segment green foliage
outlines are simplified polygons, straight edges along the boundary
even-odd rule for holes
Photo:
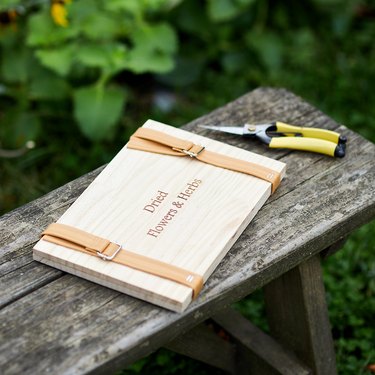
[[[174,61],[172,57],[176,51],[177,45],[177,41],[174,30],[167,24],[163,23],[158,25],[152,26],[148,25],[140,28],[133,33],[132,40],[135,46],[129,54],[129,58],[126,65],[128,69],[136,73],[144,73],[150,71],[157,73],[165,73],[171,70],[174,66]]]
[[[2,0],[2,1],[0,5],[0,11],[8,11],[6,10],[11,9],[20,5],[20,0]]]
[[[363,373],[366,365],[375,363],[375,348],[374,344],[375,332],[375,260],[373,251],[375,247],[375,220],[369,224],[362,227],[351,236],[342,250],[327,260],[324,266],[324,279],[327,289],[327,295],[330,317],[337,354],[338,373],[342,374]]]
[[[106,138],[112,133],[111,131],[113,127],[119,119],[120,114],[124,104],[125,98],[124,92],[118,88],[105,88],[101,85],[94,85],[96,86],[85,87],[75,90],[73,95],[74,103],[74,113],[75,117],[81,126],[81,129],[84,135],[93,140]]]
[[[255,0],[208,0],[207,7],[208,14],[211,20],[215,22],[228,21],[241,14],[241,12],[245,10],[248,5],[255,2]]]
[[[136,1],[120,0],[108,2],[104,0],[86,0],[65,3],[64,8],[68,15],[67,25],[60,24],[49,3],[45,3],[23,15],[20,14],[16,27],[8,27],[0,37],[1,52],[4,57],[1,63],[1,77],[6,86],[5,95],[14,100],[19,111],[37,112],[40,107],[46,106],[50,100],[61,101],[61,106],[66,107],[73,106],[73,111],[69,111],[75,121],[85,136],[92,140],[101,140],[114,132],[107,132],[115,126],[124,110],[125,97],[123,84],[115,79],[123,72],[144,73],[166,73],[174,67],[174,55],[177,50],[177,40],[174,29],[167,23],[158,20],[172,1]],[[45,122],[51,121],[46,117]]]

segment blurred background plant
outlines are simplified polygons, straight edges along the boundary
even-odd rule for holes
[[[327,114],[375,142],[375,94],[373,87],[375,80],[375,4],[369,0],[142,0],[1,0],[0,8],[0,213],[6,212],[39,196],[109,161],[119,150],[132,132],[148,118],[179,126],[261,85],[284,87],[302,96]],[[340,374],[362,373],[367,364],[375,361],[373,345],[375,334],[374,273],[375,226],[373,222],[354,234],[345,249],[326,262],[325,271]],[[128,369],[125,373],[156,371],[170,374],[184,369],[184,373],[207,371],[162,351]],[[255,295],[251,300],[245,300],[240,308],[262,324],[262,300]]]

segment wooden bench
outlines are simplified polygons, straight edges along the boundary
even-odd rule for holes
[[[201,294],[183,314],[174,313],[32,261],[32,247],[48,224],[57,220],[102,169],[96,170],[0,218],[1,270],[0,304],[1,308],[0,373],[5,374],[53,374],[108,373],[122,368],[164,346],[233,373],[336,374],[334,352],[321,273],[320,258],[338,249],[338,245],[352,231],[375,217],[375,146],[357,134],[342,126],[288,91],[280,89],[260,88],[185,126],[187,130],[204,134],[222,141],[287,162],[287,176],[276,193],[267,202],[207,282]],[[316,154],[267,149],[264,145],[237,137],[208,132],[196,126],[200,124],[256,122],[275,119],[299,125],[322,127],[341,132],[348,136],[347,156],[341,160]],[[271,336],[265,334],[229,306],[260,288],[264,288]],[[202,322],[211,317],[230,334],[231,340],[223,340]]]

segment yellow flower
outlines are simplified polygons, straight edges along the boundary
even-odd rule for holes
[[[71,2],[71,0],[53,0],[51,6],[51,15],[55,23],[63,27],[67,27],[69,23],[67,17],[68,13],[65,5]]]

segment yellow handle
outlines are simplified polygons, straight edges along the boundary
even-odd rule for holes
[[[312,128],[300,127],[287,124],[280,122],[276,122],[276,127],[278,132],[294,132],[302,134],[303,137],[313,138],[317,138],[329,141],[338,144],[339,142],[340,134],[336,132],[328,130],[317,128]]]
[[[301,137],[273,137],[269,145],[270,148],[284,148],[305,151],[309,151],[323,154],[331,156],[335,156],[335,152],[337,145],[336,143],[325,140],[313,138]]]

